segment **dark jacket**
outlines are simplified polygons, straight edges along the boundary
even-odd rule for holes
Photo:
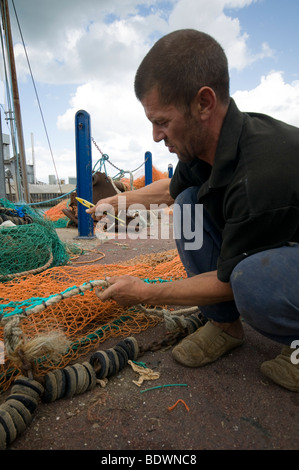
[[[299,242],[299,129],[265,115],[254,113],[241,113],[232,99],[223,124],[217,148],[213,167],[198,159],[189,164],[179,162],[172,178],[169,191],[174,199],[181,191],[191,186],[199,186],[198,202],[203,204],[221,233],[223,240],[218,265],[218,278],[224,282],[228,282],[233,269],[244,258],[258,252],[285,245],[290,241]]]

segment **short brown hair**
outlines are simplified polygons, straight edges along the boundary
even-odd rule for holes
[[[136,73],[135,80],[135,94],[140,101],[152,88],[157,87],[161,103],[165,105],[171,104],[183,107],[189,107],[192,101],[201,87],[208,86],[212,88],[220,101],[227,103],[229,99],[229,82],[228,63],[224,51],[217,41],[207,34],[193,29],[184,29],[172,32],[158,40],[143,59]]]

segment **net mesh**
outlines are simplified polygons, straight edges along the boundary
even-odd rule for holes
[[[139,333],[147,328],[155,326],[160,320],[155,316],[149,315],[135,308],[121,307],[113,301],[101,302],[92,289],[62,300],[54,305],[49,306],[38,313],[29,313],[32,306],[41,305],[52,296],[75,288],[89,281],[105,278],[106,274],[110,276],[127,274],[137,276],[147,282],[167,282],[184,277],[185,272],[175,249],[168,252],[148,256],[118,265],[93,265],[77,267],[69,266],[54,267],[35,275],[31,275],[3,283],[1,287],[0,312],[2,319],[10,319],[25,312],[27,316],[20,322],[21,334],[25,341],[56,330],[63,331],[70,342],[70,346],[68,350],[61,358],[59,362],[54,364],[45,357],[39,358],[35,365],[37,375],[42,375],[51,369],[65,367],[68,363],[77,359],[95,348],[109,337],[128,336]],[[6,359],[5,363],[0,366],[0,391],[6,390],[14,379],[20,372],[11,361]],[[3,321],[0,327],[0,341],[5,341]],[[151,279],[147,278],[150,272]]]
[[[153,166],[152,167],[152,181],[154,182],[158,180],[167,178],[168,174],[164,172],[162,172]],[[134,189],[139,189],[145,186],[145,175],[142,175],[134,179],[133,184]],[[131,182],[129,178],[122,178],[120,181],[126,186],[127,190],[131,190]]]
[[[69,207],[70,202],[70,198],[66,199],[63,199],[61,202],[54,206],[44,212],[44,216],[48,219],[51,220],[56,228],[61,228],[68,227],[70,223],[70,219],[64,214],[63,209],[68,209]]]
[[[0,274],[0,393],[8,389],[16,376],[23,372],[13,359],[3,351],[2,344],[7,344],[6,337],[7,325],[15,319],[19,320],[15,335],[25,345],[36,339],[54,332],[62,332],[69,342],[68,348],[54,363],[51,355],[40,355],[34,362],[34,372],[37,376],[46,374],[50,370],[63,367],[93,350],[108,338],[119,336],[131,336],[157,324],[160,320],[158,316],[150,315],[136,308],[121,307],[113,301],[101,302],[95,294],[93,284],[109,276],[126,274],[139,277],[146,282],[167,282],[185,277],[185,271],[176,250],[138,257],[121,264],[90,264],[81,266],[67,265],[72,251],[69,246],[60,240],[54,228],[67,226],[63,209],[68,207],[69,199],[64,199],[44,214],[27,206],[17,207],[5,199],[0,199],[0,241],[1,245]],[[167,176],[153,168],[153,181]],[[134,181],[135,188],[144,186],[144,176]],[[60,296],[60,301],[48,306],[49,300]],[[13,226],[1,225],[2,220],[12,222]],[[81,289],[86,284],[91,285],[89,289]]]
[[[51,220],[56,228],[61,228],[68,227],[72,223],[62,210],[69,209],[71,202],[71,198],[67,198],[62,200],[56,205],[45,211],[45,217],[49,220]],[[145,175],[137,176],[133,181],[133,188],[131,188],[132,182],[130,178],[123,177],[119,180],[123,185],[126,190],[139,189],[145,186]],[[168,174],[159,170],[153,166],[152,169],[152,180],[153,182],[158,180],[167,178]]]
[[[52,221],[46,218],[39,212],[26,205],[17,208],[7,200],[0,198],[0,216],[2,224],[0,226],[0,244],[1,248],[0,265],[0,281],[4,282],[18,275],[36,273],[48,268],[60,265],[66,264],[69,259],[69,254],[66,245],[59,239]]]

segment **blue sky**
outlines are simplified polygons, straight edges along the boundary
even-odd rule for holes
[[[177,157],[169,154],[163,143],[157,144],[152,141],[150,124],[146,119],[141,105],[135,98],[133,88],[134,74],[143,57],[157,39],[172,30],[184,28],[195,28],[211,34],[222,44],[228,56],[231,80],[231,94],[242,111],[255,111],[267,113],[299,127],[299,68],[297,59],[299,46],[299,2],[295,0],[172,0],[165,1],[137,0],[67,0],[14,0],[14,2],[42,109],[59,178],[68,181],[68,177],[76,176],[75,135],[74,121],[77,110],[84,109],[90,114],[92,136],[114,164],[125,171],[132,171],[142,163],[146,150],[153,153],[153,164],[162,171],[166,171],[169,163],[176,163]],[[54,167],[15,17],[12,0],[9,0],[10,11],[15,51],[27,161],[32,162],[31,137],[33,132],[37,179],[48,183],[48,175],[56,173]],[[93,146],[93,164],[101,157],[100,153]],[[117,172],[107,164],[107,169],[112,178]],[[2,116],[3,131],[8,131]],[[7,105],[2,96],[2,110]]]

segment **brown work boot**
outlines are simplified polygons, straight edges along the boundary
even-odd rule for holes
[[[297,359],[292,355],[296,350],[287,346],[284,346],[281,352],[275,359],[263,362],[261,365],[261,370],[263,374],[272,380],[272,381],[289,390],[297,392],[299,391],[299,364]]]
[[[226,333],[220,328],[209,321],[204,326],[182,340],[172,351],[173,356],[176,361],[188,367],[198,367],[203,366],[214,361],[232,349],[243,344],[244,340],[242,339],[238,339]]]

